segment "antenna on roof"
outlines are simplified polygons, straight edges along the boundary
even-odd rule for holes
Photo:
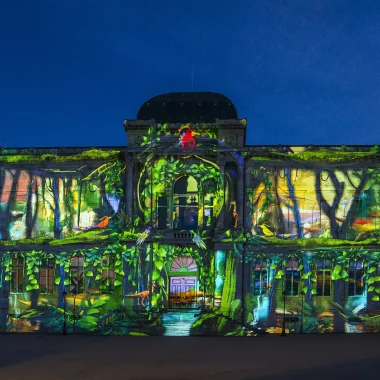
[[[194,90],[195,73],[195,68],[194,59],[192,62],[192,90]]]

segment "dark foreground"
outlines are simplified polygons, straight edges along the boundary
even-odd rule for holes
[[[380,334],[330,335],[296,335],[284,337],[276,336],[230,338],[120,337],[23,335],[0,335],[0,380],[35,379],[82,379],[150,379],[219,379],[323,379],[375,379],[380,377]]]

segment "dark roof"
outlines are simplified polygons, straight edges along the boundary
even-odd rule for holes
[[[166,94],[158,95],[145,102],[141,107],[137,115],[137,119],[142,120],[148,120],[155,119],[156,122],[161,123],[210,122],[215,122],[217,118],[222,120],[233,119],[238,119],[237,111],[232,101],[222,94],[211,92],[173,92]]]

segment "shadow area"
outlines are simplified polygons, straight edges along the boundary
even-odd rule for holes
[[[18,365],[36,359],[40,359],[46,356],[61,355],[71,351],[74,349],[79,351],[87,349],[94,341],[94,336],[88,335],[76,336],[65,336],[56,334],[11,333],[13,334],[0,334],[0,368],[3,368],[14,365]]]
[[[379,377],[375,374],[379,372],[380,353],[377,357],[357,360],[358,361],[349,360],[345,362],[336,363],[328,365],[323,365],[313,368],[303,368],[286,370],[286,372],[269,375],[248,377],[244,378],[244,380],[259,379],[267,380],[272,379],[284,380],[293,379],[323,380],[342,379],[348,380],[359,379],[369,379]]]

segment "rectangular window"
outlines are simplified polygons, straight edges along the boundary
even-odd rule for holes
[[[349,272],[348,295],[351,296],[363,295],[364,285],[364,273],[363,262],[359,261],[351,261],[349,264]]]
[[[114,258],[112,257],[107,256],[102,258],[102,277],[100,281],[100,292],[103,294],[108,294],[113,293],[114,289],[115,274],[114,269]]]
[[[22,258],[12,258],[11,269],[10,293],[22,293],[24,290],[24,259]]]
[[[173,212],[173,228],[179,230],[177,229],[189,230],[196,229],[198,222],[198,197],[195,195],[187,196],[175,195],[174,199]]]
[[[43,294],[53,294],[54,290],[54,259],[44,259],[41,261],[40,274],[40,293]]]
[[[330,296],[331,294],[331,261],[325,259],[323,260],[318,261],[317,266],[317,278],[316,291],[317,296]]]
[[[158,209],[158,216],[157,214],[158,220],[158,229],[166,229],[167,227],[167,197],[158,197],[158,203],[157,201]]]
[[[190,177],[182,177],[178,179],[174,185],[173,200],[173,206],[172,210],[173,214],[173,229],[182,230],[193,230],[197,228],[198,224],[198,183],[193,177],[189,176]]]
[[[256,260],[255,262],[254,275],[254,280],[253,278],[254,283],[254,287],[253,291],[254,295],[267,295],[268,287],[268,276],[267,263],[264,261]]]
[[[207,227],[211,227],[213,223],[214,216],[213,215],[213,208],[214,198],[213,194],[206,194],[204,198],[204,213],[203,224]]]
[[[285,291],[287,296],[293,296],[298,295],[298,288],[300,276],[300,274],[298,270],[298,261],[297,261],[292,260],[288,261],[287,266],[285,273]]]
[[[85,281],[84,274],[84,261],[83,257],[73,257],[72,259],[71,257],[70,276],[70,286],[69,293],[75,294],[79,294],[84,293],[85,286],[84,285]]]

